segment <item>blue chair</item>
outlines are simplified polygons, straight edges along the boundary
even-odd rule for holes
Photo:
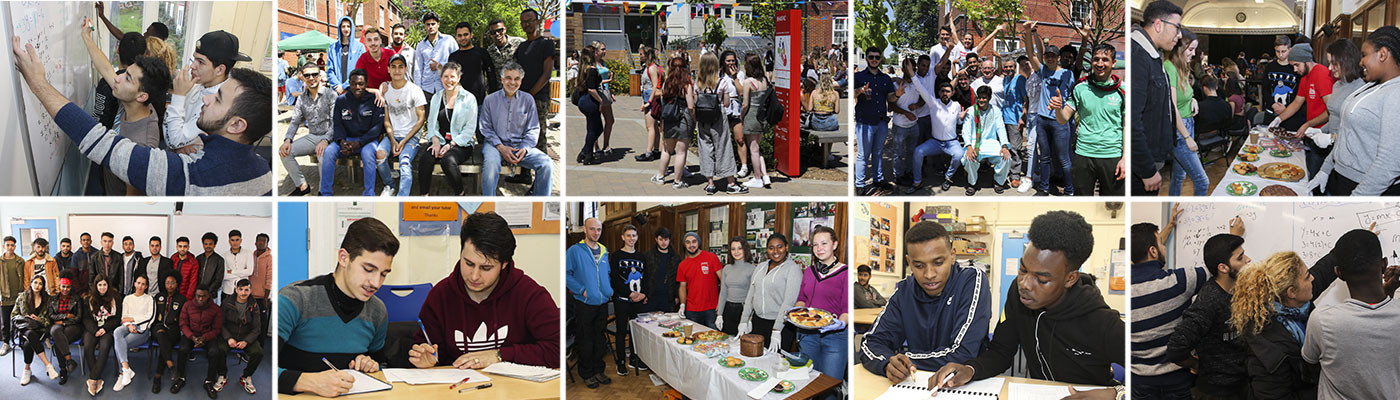
[[[418,321],[419,312],[432,287],[431,283],[425,283],[414,285],[384,285],[374,294],[384,302],[388,313],[388,322],[414,322]]]
[[[1125,368],[1121,364],[1117,363],[1112,363],[1111,367],[1114,377],[1116,381],[1121,383],[1125,383]]]

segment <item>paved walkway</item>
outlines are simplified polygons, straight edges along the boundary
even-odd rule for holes
[[[705,196],[704,179],[698,175],[699,170],[697,149],[692,146],[687,157],[687,169],[696,175],[687,179],[693,186],[678,190],[669,185],[652,184],[649,180],[657,171],[657,161],[639,162],[633,158],[646,148],[646,130],[639,109],[641,105],[640,97],[618,96],[614,108],[615,122],[610,144],[615,154],[602,164],[582,165],[575,161],[578,149],[586,139],[586,120],[574,105],[565,106],[569,148],[561,156],[567,163],[567,192],[570,196],[591,195],[618,196],[624,195],[661,196]],[[799,177],[795,179],[786,178],[771,170],[772,189],[751,189],[749,196],[846,196],[849,191],[846,144],[835,144],[832,153],[837,159],[828,170],[820,170],[823,175],[839,175],[840,180],[823,180]],[[843,124],[841,132],[848,132],[847,126]],[[811,175],[817,169],[809,169]]]

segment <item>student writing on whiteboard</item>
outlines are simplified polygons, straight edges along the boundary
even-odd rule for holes
[[[68,100],[47,81],[46,72],[32,44],[22,46],[17,36],[12,41],[16,65],[28,86],[57,124],[90,160],[97,161],[110,168],[118,177],[151,195],[225,195],[236,196],[271,195],[271,170],[266,160],[256,154],[251,144],[266,135],[270,130],[272,121],[271,80],[256,71],[244,68],[235,68],[226,82],[216,91],[204,96],[204,112],[200,113],[197,125],[204,135],[199,135],[204,149],[191,154],[178,154],[140,145],[101,126],[77,105]],[[204,43],[203,47],[219,47],[218,43]]]
[[[190,64],[176,73],[171,91],[170,107],[163,121],[164,133],[168,146],[186,154],[195,152],[201,144],[196,141],[203,131],[197,124],[205,104],[204,97],[217,93],[230,76],[236,62],[241,61],[252,61],[249,57],[239,51],[239,41],[237,36],[225,31],[220,30],[204,34],[196,43],[196,47]]]
[[[1114,399],[1122,396],[1125,389],[1114,377],[1110,365],[1126,363],[1124,344],[1125,326],[1118,313],[1106,304],[1091,275],[1080,273],[1079,268],[1091,257],[1094,241],[1093,228],[1077,212],[1051,211],[1033,219],[1027,234],[1029,241],[1022,255],[1017,277],[1011,285],[1017,291],[1009,293],[1004,302],[1004,319],[998,323],[991,343],[981,354],[965,363],[948,363],[935,373],[936,389],[962,386],[971,381],[996,376],[1011,367],[1018,351],[1024,351],[1030,378],[1077,384],[1112,386],[1116,388],[1087,391],[1074,398]]]
[[[323,359],[339,368],[348,368],[367,373],[378,372],[380,361],[387,360],[384,349],[388,326],[385,303],[375,295],[391,271],[393,259],[399,248],[399,241],[384,223],[374,218],[363,218],[349,224],[337,255],[337,265],[332,273],[293,283],[279,290],[277,317],[280,346],[277,352],[279,369],[278,391],[283,394],[311,393],[323,397],[334,397],[346,393],[353,387],[354,379],[349,373],[330,368]]]
[[[1391,330],[1377,327],[1393,327],[1400,323],[1400,303],[1394,300],[1395,290],[1400,284],[1397,280],[1400,270],[1393,267],[1387,269],[1379,238],[1371,231],[1357,228],[1341,236],[1333,253],[1340,257],[1334,271],[1346,284],[1351,297],[1342,303],[1319,307],[1308,321],[1302,349],[1302,357],[1307,362],[1320,364],[1319,398],[1330,399],[1354,398],[1358,399],[1383,398],[1400,393],[1400,355],[1394,351],[1400,342]]]
[[[227,252],[220,252],[225,264],[221,285],[222,295],[221,304],[227,303],[234,297],[237,282],[251,277],[254,270],[254,260],[252,252],[241,246],[243,240],[241,231],[235,229],[228,233],[229,248]]]
[[[1171,235],[1182,211],[1178,205],[1164,228],[1159,233],[1157,225],[1150,223],[1138,223],[1131,227],[1132,287],[1132,326],[1134,337],[1132,373],[1135,384],[1155,393],[1190,396],[1191,373],[1181,366],[1168,362],[1164,355],[1167,350],[1165,342],[1180,322],[1182,313],[1192,304],[1192,299],[1208,281],[1206,267],[1184,268],[1166,268],[1163,242]]]
[[[124,34],[116,25],[107,18],[103,2],[97,1],[94,5],[96,13],[104,24],[109,33],[116,37],[121,38]],[[168,35],[169,31],[167,25],[161,22],[154,22],[146,28],[143,36],[157,38],[161,40],[168,40]]]
[[[918,370],[936,371],[949,363],[965,363],[980,354],[988,330],[991,312],[990,278],[979,269],[958,267],[952,249],[951,236],[943,226],[932,221],[921,221],[906,231],[904,247],[905,259],[910,268],[911,274],[896,284],[896,289],[857,349],[858,359],[866,369],[895,383],[902,382]],[[929,382],[927,387],[933,387],[937,382]],[[869,276],[868,267],[862,275]]]
[[[134,50],[145,50],[145,40],[132,33],[122,39],[123,44],[132,41],[140,44],[140,49],[122,49],[136,54],[119,53],[120,69],[114,71],[107,58],[89,34],[81,35],[95,69],[110,88],[111,94],[121,106],[116,112],[111,129],[119,135],[144,146],[155,148],[159,146],[161,134],[160,116],[165,113],[168,94],[171,84],[170,72],[164,62],[155,57],[144,56]],[[130,184],[125,184],[127,195],[141,195],[141,191]],[[120,180],[109,169],[104,174],[119,184]],[[91,27],[93,21],[89,18],[84,21],[84,26]]]

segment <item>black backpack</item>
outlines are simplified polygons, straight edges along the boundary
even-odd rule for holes
[[[720,97],[718,93],[712,90],[708,90],[710,91],[698,93],[695,105],[695,112],[697,120],[710,121],[714,121],[720,119],[722,115],[720,104]]]
[[[667,124],[674,124],[683,120],[685,116],[687,106],[683,96],[678,96],[668,101],[663,101],[661,108],[660,117],[662,121]]]
[[[770,125],[776,125],[783,121],[785,109],[777,97],[775,89],[770,81],[765,91],[766,100],[760,104],[757,116],[760,121],[763,121]]]

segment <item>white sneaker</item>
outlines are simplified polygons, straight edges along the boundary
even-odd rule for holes
[[[220,376],[215,382],[213,386],[215,392],[220,392],[227,384],[227,378],[224,376]]]
[[[32,373],[30,368],[24,369],[19,382],[20,385],[26,385],[30,383],[32,379]]]
[[[50,380],[56,380],[59,376],[58,372],[55,369],[52,365],[50,365],[46,367],[46,372]]]
[[[664,185],[666,180],[664,176],[660,175],[653,175],[653,176],[650,180],[652,183],[660,185]]]
[[[10,344],[6,343],[2,344],[0,344],[0,356],[4,356],[9,354],[9,353],[12,349]]]
[[[1033,184],[1031,180],[1027,177],[1023,177],[1021,181],[1021,185],[1017,189],[1018,192],[1023,193],[1029,191]]]
[[[770,176],[766,175],[765,174],[762,178],[764,186],[771,185],[771,180]]]
[[[121,371],[121,375],[116,383],[113,388],[114,391],[121,391],[125,387],[130,384],[134,377],[134,371],[128,368],[123,368]]]
[[[384,197],[390,197],[394,196],[395,192],[394,188],[390,186],[386,186],[379,196]]]
[[[747,187],[754,188],[759,188],[764,187],[763,180],[755,176],[744,183],[743,185]]]
[[[738,177],[744,177],[748,176],[749,172],[749,169],[747,164],[743,164],[745,165],[742,165],[737,174]]]

